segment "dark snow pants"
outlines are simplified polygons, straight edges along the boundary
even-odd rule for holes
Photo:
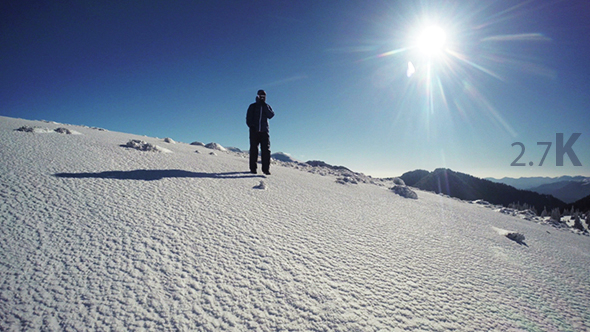
[[[261,132],[250,130],[250,169],[253,173],[257,170],[258,150],[258,145],[260,145],[261,152],[262,166],[262,171],[265,173],[269,173],[270,163],[270,141],[268,132]]]

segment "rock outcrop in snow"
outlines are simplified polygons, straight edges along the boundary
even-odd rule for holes
[[[495,227],[491,227],[499,234],[506,237],[511,240],[523,245],[526,245],[525,240],[525,235],[519,232],[511,231]]]
[[[34,127],[26,126],[22,126],[14,130],[17,131],[30,133],[34,133],[35,132],[35,128]]]
[[[123,146],[126,147],[136,149],[142,151],[159,152],[169,153],[173,152],[169,150],[161,147],[160,146],[149,143],[142,140],[140,140],[134,139],[129,141]]]
[[[51,133],[55,133],[71,135],[80,135],[80,133],[76,131],[63,127],[59,127],[53,130],[52,130],[48,128],[34,127],[28,126],[22,126],[14,130],[16,131],[30,133],[37,133],[42,134]]]
[[[53,130],[57,133],[63,134],[67,134],[69,135],[73,134],[73,132],[67,128],[61,127],[60,127]]]
[[[521,244],[524,244],[525,237],[522,233],[514,232],[510,232],[504,236],[512,240]]]
[[[418,194],[408,187],[404,185],[397,185],[391,188],[391,190],[395,193],[403,197],[413,199],[418,199]]]

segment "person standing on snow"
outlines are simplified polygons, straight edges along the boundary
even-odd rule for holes
[[[270,144],[268,119],[274,118],[274,112],[271,107],[271,106],[266,103],[266,92],[263,90],[259,90],[256,97],[256,103],[250,104],[247,111],[246,122],[249,128],[250,152],[249,166],[251,173],[256,174],[257,172],[258,149],[258,145],[260,145],[262,162],[262,170],[265,175],[270,175]]]

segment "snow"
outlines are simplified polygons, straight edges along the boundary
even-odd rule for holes
[[[224,152],[228,150],[224,148],[224,147],[217,143],[211,142],[204,146],[207,148]]]
[[[272,176],[249,174],[245,154],[218,150],[213,156],[206,147],[179,143],[166,145],[170,153],[157,153],[124,147],[128,141],[137,140],[156,146],[163,140],[86,127],[0,117],[0,330],[60,330],[303,331],[587,331],[590,327],[590,238],[472,204],[417,190],[418,199],[407,199],[392,192],[392,185],[354,175],[355,185],[342,185],[335,170],[273,160]],[[526,236],[526,246],[506,238],[508,232]],[[22,126],[48,128],[45,133],[15,131]],[[63,126],[80,135],[62,135],[52,131]]]

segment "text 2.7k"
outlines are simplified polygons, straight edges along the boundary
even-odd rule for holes
[[[564,155],[567,154],[570,160],[574,166],[582,166],[582,165],[574,151],[573,146],[577,139],[580,137],[581,133],[573,133],[564,145],[564,133],[556,133],[556,166],[563,166]],[[516,145],[521,147],[521,152],[517,157],[511,164],[511,166],[524,166],[527,164],[518,162],[525,152],[525,145],[520,142],[513,142],[512,146]],[[545,145],[547,146],[538,166],[542,166],[549,151],[552,145],[552,142],[537,142],[537,145]],[[531,160],[528,165],[533,167],[534,163]]]

